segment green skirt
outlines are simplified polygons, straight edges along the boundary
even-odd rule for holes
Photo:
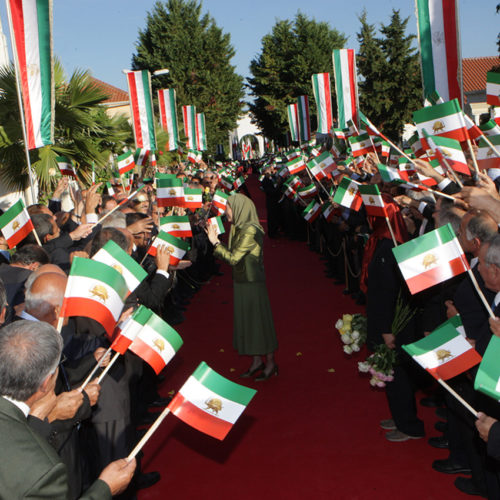
[[[250,282],[240,283],[234,282],[234,316],[233,345],[240,355],[264,355],[274,352],[278,346],[269,299],[265,282]]]

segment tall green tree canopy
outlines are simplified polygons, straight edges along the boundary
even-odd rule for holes
[[[169,74],[153,78],[152,85],[155,95],[158,88],[176,88],[179,124],[182,124],[181,105],[195,105],[198,112],[205,112],[207,136],[209,151],[215,151],[217,144],[227,144],[228,132],[234,128],[242,108],[244,95],[243,78],[237,74],[230,62],[235,53],[230,41],[230,35],[223,33],[209,14],[201,15],[201,3],[196,0],[169,0],[165,2],[157,1],[147,16],[145,29],[140,31],[132,61],[132,69],[153,71],[164,68],[169,68]]]
[[[248,86],[255,100],[249,106],[256,124],[260,127],[266,137],[280,141],[288,129],[287,105],[294,102],[299,95],[308,95],[313,128],[315,124],[316,105],[314,101],[311,82],[312,73],[332,72],[332,50],[342,48],[346,41],[345,35],[324,22],[318,22],[298,13],[293,21],[287,20],[278,20],[270,33],[264,36],[260,54],[249,64],[252,77],[248,78]]]
[[[357,36],[360,44],[357,60],[358,70],[361,76],[359,84],[359,94],[360,108],[371,120],[374,124],[380,126],[386,134],[395,139],[399,138],[403,130],[404,124],[412,121],[412,112],[422,106],[422,88],[420,68],[417,51],[413,44],[416,35],[406,35],[406,28],[409,18],[403,20],[397,10],[393,10],[389,25],[382,25],[379,31],[381,36],[377,37],[374,25],[369,24],[365,12],[360,16],[361,28]]]

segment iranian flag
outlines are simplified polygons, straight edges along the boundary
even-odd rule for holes
[[[319,169],[324,175],[322,176],[330,176],[335,170],[337,165],[333,156],[327,151],[325,151],[316,157],[307,164],[309,168],[310,163],[315,162],[314,168],[315,172]],[[323,177],[317,177],[319,181]],[[316,176],[312,171],[311,169],[311,173]]]
[[[352,150],[352,154],[354,158],[364,155],[371,152],[374,152],[374,148],[371,140],[369,135],[366,133],[356,136],[352,136],[348,138],[348,140]]]
[[[463,115],[467,129],[469,137],[472,140],[476,140],[483,136],[483,134],[481,130],[480,129],[469,116],[464,113],[464,115]]]
[[[425,150],[419,137],[418,132],[416,132],[409,138],[408,142],[415,157],[419,158],[425,155]]]
[[[216,216],[218,217],[212,217],[207,220],[207,228],[213,226],[215,227],[217,231],[217,235],[224,234],[225,230],[220,216]]]
[[[467,175],[471,175],[463,150],[459,141],[446,137],[434,136],[430,136],[427,134],[425,129],[423,130],[425,138],[422,141],[425,147],[426,143],[434,153],[441,166],[446,170],[446,163],[457,172]]]
[[[169,151],[176,150],[178,147],[178,138],[179,136],[176,107],[176,90],[171,88],[172,89],[162,89],[158,91],[158,100],[160,116],[160,121],[162,128],[168,133],[168,139],[166,145]]]
[[[54,91],[52,45],[52,12],[53,4],[52,0],[6,0],[7,8],[11,29],[11,38],[15,60],[16,73],[22,97],[26,135],[27,149],[34,149],[53,143],[54,121]]]
[[[195,210],[201,207],[203,203],[202,196],[202,188],[184,188],[184,202],[183,206],[188,209]]]
[[[307,205],[302,214],[305,220],[310,223],[314,222],[321,213],[321,206],[317,201],[313,200]]]
[[[456,99],[432,106],[425,107],[413,113],[413,118],[416,124],[419,136],[424,138],[423,129],[433,135],[452,138],[461,142],[468,140],[467,129],[461,108],[457,99]]]
[[[135,168],[135,165],[133,153],[129,151],[117,157],[116,162],[117,160],[117,165],[120,176],[124,174]]]
[[[184,128],[186,139],[186,145],[187,149],[195,150],[197,146],[196,133],[196,107],[193,105],[182,106],[183,116]]]
[[[132,315],[117,326],[113,342],[110,347],[115,351],[123,355],[128,349],[130,345],[134,340],[152,315],[154,313],[150,310],[141,304]]]
[[[486,81],[486,86],[487,104],[494,106],[500,106],[500,72],[487,72]]]
[[[192,232],[191,225],[189,220],[189,216],[180,216],[170,215],[172,216],[160,217],[160,230],[170,234],[176,237],[192,237]]]
[[[288,172],[290,175],[294,175],[301,171],[306,169],[306,164],[302,156],[299,156],[294,159],[286,163],[287,168]]]
[[[437,91],[434,91],[424,99],[424,106],[429,106],[443,103],[444,101]]]
[[[302,187],[302,183],[299,177],[295,175],[291,176],[283,183],[288,186],[289,186],[294,189],[298,189],[301,185]]]
[[[196,149],[199,151],[205,151],[207,148],[207,139],[206,134],[205,117],[205,113],[196,113]]]
[[[494,147],[498,153],[497,154],[490,144],[488,144],[484,138],[479,139],[477,154],[477,160],[479,168],[482,169],[500,168],[500,135],[495,136],[489,137],[489,140]]]
[[[303,198],[308,198],[312,197],[316,195],[318,191],[316,186],[314,184],[310,184],[310,185],[298,188],[297,193],[298,194]]]
[[[477,372],[474,383],[474,389],[480,391],[499,402],[500,400],[500,365],[498,361],[500,358],[500,338],[492,334],[482,360]]]
[[[298,115],[297,105],[298,104],[294,103],[287,106],[287,112],[290,130],[291,140],[293,142],[298,142],[300,138],[299,134]]]
[[[401,346],[420,366],[426,370],[436,379],[447,380],[456,376],[466,371],[481,362],[481,357],[477,352],[460,332],[459,329],[462,325],[460,318],[458,314],[442,324],[428,336],[414,343]]]
[[[348,127],[348,121],[352,120],[355,124],[359,124],[357,82],[355,53],[354,49],[337,49],[333,51],[333,64],[335,80],[335,88],[337,97],[338,119],[338,123],[340,128],[344,129]]]
[[[158,375],[161,371],[170,361],[183,344],[183,340],[175,330],[156,314],[152,312],[150,316],[139,331],[130,345],[128,349],[148,363]]]
[[[299,130],[299,141],[303,143],[311,140],[310,117],[309,113],[309,109],[308,96],[302,95],[297,98],[297,111]]]
[[[214,206],[218,209],[219,213],[223,213],[226,209],[227,201],[229,195],[219,190],[216,190],[214,194],[212,202]]]
[[[340,182],[334,196],[333,201],[338,204],[344,207],[357,211],[359,210],[362,204],[362,199],[359,192],[359,188],[361,184],[345,176]]]
[[[340,140],[346,140],[347,137],[345,129],[339,128],[334,128],[333,131],[336,138]]]
[[[108,335],[112,334],[123,308],[124,302],[129,292],[125,279],[117,270],[106,264],[93,260],[79,257],[75,257],[72,262],[60,314],[60,317],[81,316],[93,319],[102,325]]]
[[[129,293],[133,292],[137,287],[147,276],[147,272],[124,250],[116,243],[112,240],[109,240],[92,258],[92,260],[100,262],[113,268],[122,275],[126,283]]]
[[[322,214],[324,218],[325,218],[327,222],[331,222],[335,214],[335,207],[330,203],[324,203],[322,207]]]
[[[327,175],[323,170],[316,160],[316,158],[314,158],[306,164],[312,176],[318,180],[319,181],[322,179],[327,177]]]
[[[479,129],[487,136],[496,136],[500,135],[500,126],[493,120],[489,120],[489,121],[479,126]]]
[[[386,217],[387,215],[384,202],[377,185],[359,185],[359,191],[366,209],[367,215],[372,216],[381,216]]]
[[[243,176],[241,176],[235,179],[233,184],[235,189],[239,189],[245,182],[245,180]]]
[[[157,203],[159,207],[172,206],[178,206],[182,207],[184,203],[184,190],[182,180],[181,178],[177,178],[174,174],[156,174],[157,198]]]
[[[398,159],[398,168],[400,177],[404,180],[408,182],[411,176],[416,173],[414,165],[408,160],[404,157],[402,157]]]
[[[66,157],[62,156],[57,156],[56,159],[61,175],[66,176],[72,177],[77,180],[77,175],[74,167],[70,159]]]
[[[252,399],[256,391],[233,382],[223,377],[208,366],[205,362],[201,362],[194,372],[171,401],[168,407],[173,414],[189,425],[200,431],[218,439],[223,440]]]
[[[400,171],[392,167],[384,165],[379,163],[377,166],[378,169],[383,182],[389,183],[393,182],[398,183],[406,183],[406,180],[402,178]]]
[[[300,148],[296,148],[294,149],[286,155],[288,161],[291,161],[301,156],[301,150]]]
[[[0,216],[0,229],[8,244],[9,248],[13,248],[27,236],[34,228],[33,224],[21,197],[17,202],[8,209],[4,214]]]
[[[447,280],[468,270],[469,266],[462,249],[456,237],[450,224],[439,228],[392,249],[396,260],[411,293],[414,294]]]
[[[154,125],[154,120],[153,103],[151,89],[151,80],[149,70],[142,70],[140,71],[131,71],[127,72],[127,79],[129,90],[131,113],[135,139],[136,147],[139,148],[152,151],[156,149],[156,141]]]
[[[460,37],[458,25],[458,9],[456,0],[417,0],[417,18],[421,64],[423,80],[424,94],[426,98],[436,91],[446,101],[457,99],[462,103],[462,70],[460,46]]]
[[[152,256],[156,256],[158,246],[165,245],[170,253],[170,265],[175,267],[179,263],[190,248],[190,245],[185,241],[160,230],[159,234],[155,238],[147,253]]]
[[[221,176],[219,182],[225,189],[229,190],[229,191],[233,189],[233,186],[235,181],[233,177],[229,175],[227,176]]]
[[[187,156],[187,160],[191,163],[195,164],[201,162],[202,158],[202,156],[201,152],[194,150],[189,150]]]
[[[146,165],[146,163],[149,157],[150,151],[142,148],[138,148],[134,153],[134,161],[137,166],[142,166]]]
[[[333,119],[331,98],[330,77],[329,73],[312,74],[312,82],[313,92],[318,112],[318,127],[317,132],[323,134],[329,134],[333,125]]]

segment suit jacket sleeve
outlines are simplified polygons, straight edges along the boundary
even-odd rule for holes
[[[492,426],[489,432],[487,446],[487,451],[488,455],[496,460],[500,460],[500,422],[496,421]]]

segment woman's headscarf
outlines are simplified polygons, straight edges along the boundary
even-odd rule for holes
[[[232,223],[229,238],[229,246],[231,249],[231,242],[236,229],[240,229],[245,225],[253,225],[264,234],[264,229],[260,224],[255,205],[249,198],[241,194],[237,193],[228,197],[228,204],[232,211]]]

